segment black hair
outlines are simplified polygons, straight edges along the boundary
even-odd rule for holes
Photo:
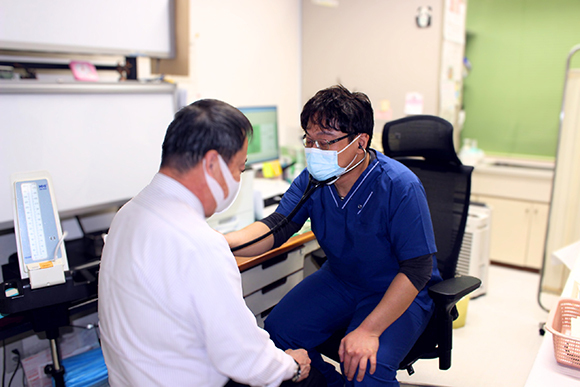
[[[369,147],[372,139],[374,124],[374,116],[371,102],[366,94],[359,92],[351,92],[342,85],[337,85],[318,91],[304,106],[300,117],[302,129],[306,132],[310,125],[316,125],[324,129],[330,129],[353,135],[364,133],[368,134],[369,138],[367,148]]]
[[[234,154],[238,152],[243,146],[245,139],[253,134],[253,130],[251,124],[244,114],[232,106],[222,101],[210,99],[202,99],[182,108],[175,115],[173,120],[168,127],[162,147],[161,167],[170,167],[182,172],[189,170],[197,164],[209,150],[216,150],[228,164]]]

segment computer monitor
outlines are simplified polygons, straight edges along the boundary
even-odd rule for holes
[[[248,146],[247,161],[247,165],[257,164],[278,159],[279,157],[278,131],[277,106],[260,106],[258,107],[242,107],[238,109],[248,118],[253,128],[253,135],[250,140]]]

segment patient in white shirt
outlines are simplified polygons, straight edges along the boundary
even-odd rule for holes
[[[228,207],[235,198],[245,164],[249,135],[253,134],[251,124],[240,111],[223,102],[215,100],[200,100],[180,110],[168,128],[162,148],[161,166],[151,183],[121,209],[112,222],[103,252],[99,277],[99,313],[103,350],[111,386],[219,386],[230,385],[275,386],[292,382],[312,386],[325,385],[324,378],[311,371],[310,360],[304,349],[281,350],[276,348],[266,332],[257,326],[255,318],[243,301],[240,274],[234,257],[224,237],[209,227],[205,218]]]

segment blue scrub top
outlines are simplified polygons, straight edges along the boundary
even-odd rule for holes
[[[301,225],[310,217],[312,230],[328,258],[327,265],[339,278],[360,291],[373,293],[386,291],[399,270],[399,261],[435,253],[436,249],[431,219],[424,189],[420,181],[406,166],[372,149],[376,156],[357,180],[346,197],[342,201],[333,185],[318,188],[291,220]],[[294,180],[275,211],[286,216],[293,210],[307,187],[309,175],[306,169]],[[434,256],[432,279],[419,294],[416,300],[423,308],[429,309],[432,304],[426,289],[432,284],[441,281]]]

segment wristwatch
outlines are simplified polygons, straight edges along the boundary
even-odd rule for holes
[[[299,363],[295,360],[295,362],[297,366],[297,368],[294,375],[291,380],[292,382],[297,383],[301,376],[301,368]]]

